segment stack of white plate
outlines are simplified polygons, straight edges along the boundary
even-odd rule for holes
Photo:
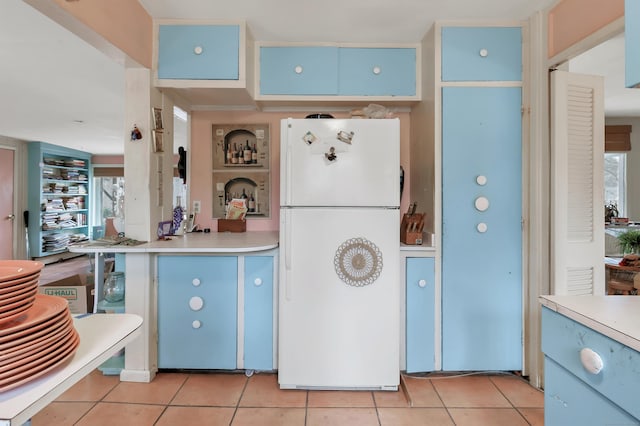
[[[37,293],[39,274],[44,265],[38,262],[6,260],[0,260],[0,392],[13,388],[41,376],[67,360],[74,354],[79,344],[79,337],[74,327],[67,301],[63,298]]]

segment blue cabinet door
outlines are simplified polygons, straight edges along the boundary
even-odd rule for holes
[[[238,25],[160,25],[158,35],[158,78],[163,79],[229,80],[239,80],[239,50],[240,30]]]
[[[434,315],[435,299],[435,288],[434,283],[435,277],[434,258],[407,258],[406,263],[406,371],[410,373],[431,371],[435,370],[435,319]]]
[[[522,77],[522,36],[520,27],[443,27],[442,32],[442,81],[520,81]]]
[[[416,50],[412,48],[339,48],[339,87],[338,94],[345,96],[416,96]]]
[[[522,204],[521,165],[521,89],[517,87],[445,87],[442,93],[442,320],[443,370],[520,370],[522,366],[522,241],[521,208]]]
[[[625,87],[632,88],[640,85],[640,56],[638,53],[640,49],[640,3],[636,0],[625,0],[625,11],[624,15],[625,23]]]
[[[273,256],[246,256],[245,260],[244,291],[244,368],[256,370],[273,370]]]
[[[265,95],[336,95],[338,90],[338,48],[334,47],[260,47],[260,94]]]
[[[191,256],[158,256],[158,368],[227,369],[236,369],[237,327],[237,257]]]

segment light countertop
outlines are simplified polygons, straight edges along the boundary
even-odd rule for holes
[[[251,231],[250,232],[234,233],[227,232],[195,233],[173,236],[166,240],[157,240],[133,246],[119,245],[109,245],[94,241],[85,244],[70,246],[68,251],[79,253],[207,253],[240,253],[270,250],[278,247],[278,231]]]
[[[624,296],[608,295],[606,296],[540,296],[540,302],[545,306],[633,349],[640,352],[640,296]]]

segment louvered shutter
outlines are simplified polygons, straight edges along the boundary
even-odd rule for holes
[[[558,295],[604,295],[604,196],[603,192],[604,136],[604,104],[603,93],[604,81],[602,77],[577,74],[554,70],[551,75],[551,161],[552,165],[551,188],[551,245],[552,271],[551,293]]]

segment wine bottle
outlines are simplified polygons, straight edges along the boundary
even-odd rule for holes
[[[250,164],[252,161],[252,151],[249,145],[249,143],[247,139],[246,142],[246,146],[245,144],[243,155],[245,164]]]
[[[230,164],[232,161],[233,154],[232,153],[230,144],[227,144],[226,147],[226,152],[225,163]]]
[[[258,160],[258,155],[257,150],[256,143],[254,143],[251,155],[251,159],[253,164],[257,164]]]
[[[253,195],[253,193],[251,193],[249,198],[248,205],[248,211],[251,212],[255,212],[255,199]]]
[[[237,148],[235,142],[233,146],[232,159],[232,164],[237,164],[239,159],[238,157],[238,153]]]
[[[245,187],[244,189],[243,187],[242,192],[241,198],[243,199],[247,199],[249,197],[246,194]]]

